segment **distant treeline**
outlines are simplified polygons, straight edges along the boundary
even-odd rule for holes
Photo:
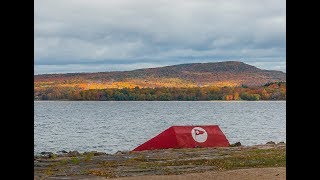
[[[182,88],[168,88],[164,87],[154,88],[141,88],[137,87],[133,88],[113,89],[96,89],[84,90],[79,88],[69,87],[51,87],[34,90],[34,100],[73,100],[96,101],[172,101],[170,100],[179,101],[194,101],[225,100],[247,100],[251,101],[262,100],[286,100],[286,82],[278,82],[276,83],[269,83],[263,86],[257,87],[249,87],[245,86],[235,87],[204,87]]]

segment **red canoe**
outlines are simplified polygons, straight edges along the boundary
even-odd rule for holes
[[[143,144],[135,148],[133,151],[153,150],[156,149],[179,148],[184,148],[207,147],[228,147],[229,143],[226,137],[221,130],[218,125],[208,125],[206,126],[172,126],[153,138],[147,141]]]

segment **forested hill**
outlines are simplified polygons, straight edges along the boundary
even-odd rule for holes
[[[227,62],[205,63],[200,63],[184,64],[169,66],[154,68],[139,69],[130,71],[102,72],[94,73],[78,73],[56,74],[48,74],[36,75],[34,76],[35,88],[37,88],[60,85],[64,87],[74,87],[76,86],[85,89],[123,88],[132,88],[136,87],[143,88],[168,87],[194,87],[217,86],[221,87],[226,86],[232,87],[244,85],[249,86],[259,86],[273,82],[286,82],[286,75],[284,72],[271,70],[263,70],[245,63],[234,61],[225,61]]]

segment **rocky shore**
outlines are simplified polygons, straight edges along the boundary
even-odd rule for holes
[[[114,154],[107,154],[103,152],[90,152],[80,153],[76,151],[61,151],[57,153],[43,152],[40,155],[34,156],[34,179],[99,179],[125,177],[144,177],[154,175],[173,175],[208,172],[221,172],[231,170],[254,168],[279,167],[286,167],[286,145],[282,142],[279,143],[269,142],[267,144],[251,146],[242,146],[241,143],[235,143],[229,147],[221,148],[204,148],[182,149],[170,149],[135,152],[118,152]],[[282,169],[282,175],[285,170]]]

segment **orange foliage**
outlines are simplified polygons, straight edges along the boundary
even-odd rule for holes
[[[229,101],[232,100],[233,100],[233,95],[226,95],[225,100]]]
[[[240,99],[239,94],[240,93],[236,92],[234,94],[233,100],[239,100]]]

